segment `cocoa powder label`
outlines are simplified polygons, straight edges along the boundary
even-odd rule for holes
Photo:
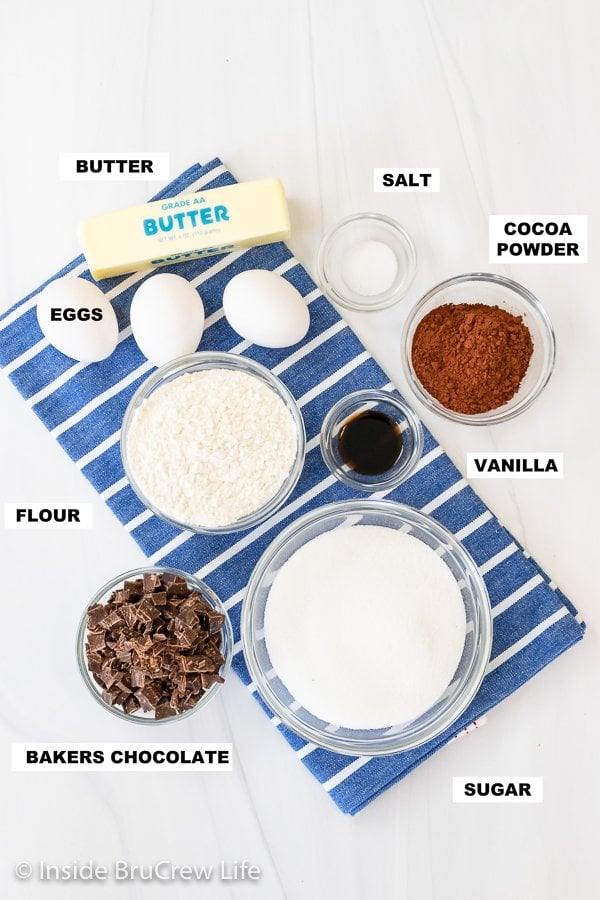
[[[489,220],[489,263],[565,263],[570,264],[587,263],[588,251],[588,238],[587,215],[490,215]]]
[[[564,478],[564,464],[563,453],[557,452],[469,452],[467,456],[467,479],[496,479],[519,478],[523,479],[542,478]]]

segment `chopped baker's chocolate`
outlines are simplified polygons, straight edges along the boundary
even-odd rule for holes
[[[121,707],[127,714],[153,713],[155,719],[165,719],[192,708],[211,687],[225,681],[219,673],[225,661],[221,650],[224,617],[196,590],[191,589],[183,577],[169,573],[146,573],[142,578],[126,581],[121,588],[113,592],[106,604],[96,604],[88,609],[86,653],[89,671],[101,689],[102,697],[109,705]]]

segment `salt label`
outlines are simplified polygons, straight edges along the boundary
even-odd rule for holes
[[[440,192],[440,168],[394,167],[388,168],[374,168],[374,191],[379,193],[396,192]]]

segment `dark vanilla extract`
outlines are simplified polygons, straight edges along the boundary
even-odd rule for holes
[[[352,417],[343,424],[338,435],[338,446],[340,455],[348,467],[362,475],[380,475],[391,469],[400,456],[402,448],[402,436],[399,424],[385,413],[375,410],[367,410]]]

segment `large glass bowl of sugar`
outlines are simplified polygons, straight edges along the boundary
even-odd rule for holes
[[[492,637],[492,619],[489,597],[483,579],[470,555],[451,533],[433,519],[409,507],[390,501],[369,499],[334,503],[307,513],[285,529],[264,552],[250,579],[242,610],[241,631],[245,659],[252,679],[265,703],[287,727],[313,744],[343,754],[373,756],[389,755],[417,747],[441,735],[460,719],[468,716],[468,708],[480,686],[490,657]],[[464,642],[456,669],[443,693],[424,711],[412,719],[387,723],[378,727],[351,727],[321,718],[309,709],[313,701],[303,704],[279,675],[270,654],[265,632],[265,617],[270,593],[279,573],[299,550],[320,536],[335,529],[374,526],[396,530],[421,542],[442,560],[451,574],[464,607]],[[364,595],[364,639],[371,661],[378,646],[389,645],[391,623],[376,614],[386,606],[369,605],[369,597]],[[341,659],[339,646],[346,638],[342,625],[338,633],[331,619],[324,615],[323,624],[331,650],[331,659]],[[402,586],[403,571],[393,555],[384,563]],[[360,683],[362,658],[357,655],[355,677],[346,687],[349,694]],[[375,706],[378,688],[370,668],[369,681]],[[331,596],[330,581],[327,590],[321,601],[326,604]],[[331,568],[335,572],[336,558],[331,558]],[[322,653],[323,633],[319,633],[320,649]],[[380,689],[389,691],[389,685],[381,683]],[[403,642],[398,638],[399,652]],[[315,619],[315,628],[322,627]]]

